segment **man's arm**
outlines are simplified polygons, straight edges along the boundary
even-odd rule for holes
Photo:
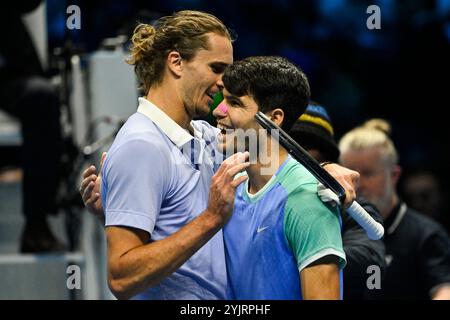
[[[235,189],[240,184],[247,179],[247,175],[234,180],[234,176],[248,167],[248,154],[237,153],[224,161],[217,172],[213,177],[210,189],[208,207],[201,215],[165,239],[149,243],[150,239],[149,233],[138,229],[115,226],[110,226],[106,228],[108,248],[108,283],[115,296],[120,299],[127,299],[157,284],[175,271],[220,230],[230,217],[233,209]]]
[[[339,213],[337,208],[332,209],[326,206],[320,199],[317,194],[315,182],[311,181],[293,193],[287,203],[287,210],[285,214],[285,232],[286,236],[295,256],[300,274],[300,285],[304,299],[340,299],[340,269],[345,265],[345,254],[343,250],[339,218]]]
[[[302,293],[303,300],[340,300],[340,282],[339,275],[338,258],[334,256],[326,256],[303,269],[300,273],[300,277]]]
[[[346,194],[344,206],[348,208],[356,198],[356,190],[358,186],[360,176],[358,172],[344,167],[334,163],[328,163],[322,167],[334,178],[338,181],[345,190]]]
[[[107,227],[106,232],[108,247],[108,282],[111,290],[118,299],[127,299],[157,284],[175,271],[211,238],[222,226],[222,220],[218,219],[216,214],[206,211],[198,217],[175,233],[164,239],[149,243],[150,238],[148,233],[138,229],[123,227]]]

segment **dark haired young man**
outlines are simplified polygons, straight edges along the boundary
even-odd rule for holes
[[[249,178],[236,189],[233,215],[223,229],[230,296],[237,299],[337,299],[341,298],[340,269],[345,265],[345,256],[342,246],[339,212],[337,208],[326,207],[317,194],[317,180],[268,134],[256,134],[256,140],[243,142],[242,139],[262,129],[255,119],[256,112],[261,111],[287,131],[304,111],[310,96],[308,80],[302,71],[282,57],[250,57],[230,65],[224,74],[224,103],[213,111],[221,131],[218,138],[218,148],[224,152],[229,150],[240,151],[236,146],[243,145],[250,154],[251,163],[246,170]],[[252,142],[257,143],[258,148],[251,146]]]

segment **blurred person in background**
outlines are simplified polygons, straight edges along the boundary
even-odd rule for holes
[[[362,299],[367,286],[367,279],[369,275],[367,272],[367,268],[372,265],[376,265],[380,267],[381,273],[383,273],[385,265],[384,259],[385,251],[383,240],[370,240],[363,228],[344,210],[342,213],[342,236],[344,249],[346,256],[347,264],[344,270],[344,300],[355,299]],[[326,108],[311,100],[305,112],[295,123],[289,134],[320,163],[337,162],[340,154],[337,144],[334,137],[334,129]],[[377,221],[383,224],[381,217],[377,209],[363,198],[358,196],[357,200],[372,217]]]
[[[390,137],[390,124],[382,119],[372,119],[363,125],[352,130],[342,137],[339,143],[339,148],[341,152],[340,160],[341,164],[360,173],[360,182],[357,193],[364,197],[378,208],[384,221],[385,228],[386,266],[385,274],[381,281],[381,289],[375,289],[367,292],[367,298],[381,299],[450,299],[450,240],[445,231],[438,223],[410,208],[400,199],[396,191],[397,183],[401,174],[401,168],[398,164],[398,156],[397,151]]]
[[[449,213],[445,205],[444,197],[444,191],[437,175],[429,170],[423,169],[410,172],[405,175],[401,184],[401,193],[406,203],[412,208],[434,219],[443,225],[449,234],[450,230]]]
[[[38,7],[41,1],[37,0],[2,2],[0,8],[0,108],[19,119],[21,124],[23,143],[22,147],[23,189],[23,211],[25,218],[25,225],[21,236],[20,251],[24,253],[35,253],[60,251],[64,250],[64,246],[53,234],[48,225],[47,215],[56,213],[56,200],[58,180],[58,171],[61,152],[61,137],[59,99],[56,90],[44,76],[44,72],[31,38],[22,19],[23,14],[31,12]]]

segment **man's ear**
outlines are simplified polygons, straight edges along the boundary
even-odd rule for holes
[[[284,112],[281,108],[277,108],[269,112],[268,116],[269,116],[271,120],[279,126],[281,127],[282,124],[284,120]]]
[[[402,168],[398,165],[395,165],[392,169],[391,174],[391,178],[394,184],[394,186],[397,186],[399,180],[402,172]]]
[[[179,52],[175,51],[170,51],[167,57],[167,65],[169,70],[175,75],[179,77],[180,77],[183,69],[183,60]]]

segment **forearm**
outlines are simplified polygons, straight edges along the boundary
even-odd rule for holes
[[[208,241],[219,231],[222,226],[221,222],[213,215],[206,211],[205,212],[175,233],[164,239],[147,244],[138,246],[124,253],[119,257],[110,257],[109,262],[109,281],[111,289],[116,296],[121,299],[127,299],[157,284],[175,271],[183,264]]]

